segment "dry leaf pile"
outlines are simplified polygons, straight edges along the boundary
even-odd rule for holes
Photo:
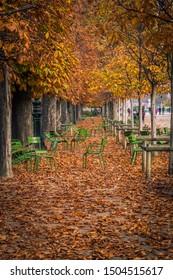
[[[147,182],[144,175],[141,171],[141,155],[137,157],[137,162],[134,166],[130,166],[130,151],[125,152],[121,144],[117,144],[114,136],[108,136],[105,152],[106,168],[102,169],[99,164],[98,158],[88,157],[88,168],[82,171],[82,155],[84,148],[72,152],[68,150],[58,149],[57,154],[57,172],[52,172],[44,163],[37,174],[26,173],[24,167],[18,170],[14,170],[14,177],[9,179],[0,179],[0,189],[1,193],[0,204],[1,211],[0,254],[0,259],[103,259],[173,259],[173,177],[167,174],[168,155],[164,152],[153,160],[152,175],[151,181]],[[95,126],[101,119],[95,118],[94,122],[89,118],[79,125],[87,127]],[[100,141],[101,136],[91,137],[88,141]]]

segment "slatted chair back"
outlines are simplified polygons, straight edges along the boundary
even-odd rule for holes
[[[28,141],[29,149],[32,150],[30,149],[37,150],[41,150],[41,139],[42,138],[38,137],[33,136],[35,137],[31,136],[33,137],[28,137]]]

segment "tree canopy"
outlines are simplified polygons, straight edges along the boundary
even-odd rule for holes
[[[18,84],[24,91],[29,85],[34,96],[40,96],[45,93],[66,99],[75,104],[79,102],[95,104],[101,104],[103,100],[102,92],[112,91],[115,96],[121,96],[125,94],[129,97],[139,92],[139,85],[142,93],[149,93],[149,83],[154,82],[158,85],[168,85],[169,62],[172,55],[173,42],[172,38],[173,14],[172,1],[153,0],[145,1],[136,0],[130,1],[121,0],[95,1],[86,0],[80,1],[42,0],[24,1],[3,0],[0,6],[0,63],[7,65],[10,70],[11,84]],[[0,77],[2,80],[2,72]]]

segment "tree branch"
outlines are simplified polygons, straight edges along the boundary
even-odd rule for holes
[[[37,7],[37,5],[33,4],[27,4],[29,5],[22,6],[17,9],[14,9],[10,11],[0,11],[0,16],[6,16],[10,15],[14,13],[21,12],[29,9],[33,9]]]
[[[158,15],[153,14],[148,12],[138,10],[134,8],[131,8],[127,7],[122,3],[120,3],[122,2],[118,0],[117,2],[119,6],[120,6],[125,9],[125,10],[130,12],[134,12],[138,14],[144,14],[154,18],[156,18],[162,21],[169,23],[173,23],[173,19],[172,18],[168,19],[161,17]]]

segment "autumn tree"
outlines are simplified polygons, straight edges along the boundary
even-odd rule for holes
[[[76,61],[73,54],[70,40],[68,40],[68,27],[70,18],[69,1],[58,1],[33,1],[31,4],[30,1],[16,1],[3,1],[1,8],[0,15],[1,19],[0,24],[0,31],[1,69],[1,82],[9,83],[2,87],[4,96],[7,97],[7,89],[9,93],[10,85],[13,93],[17,85],[18,92],[28,94],[27,91],[31,92],[32,96],[42,96],[43,93],[48,93],[54,95],[63,96],[67,86],[67,82],[69,75],[69,71]],[[2,144],[1,151],[6,150],[6,146],[10,147],[10,141],[11,137],[9,137],[8,142],[6,138]],[[8,171],[5,172],[3,168],[0,168],[2,176],[8,176]],[[10,162],[9,154],[4,160]],[[11,111],[10,104],[8,102],[8,111]],[[24,106],[29,103],[23,102]],[[1,107],[3,113],[5,108]],[[28,110],[23,110],[23,112],[28,112]],[[28,119],[23,116],[23,120]],[[1,102],[2,107],[5,103]],[[6,77],[8,72],[8,77]]]
[[[110,30],[111,36],[114,37],[114,45],[118,44],[118,40],[121,40],[121,34],[122,28],[119,33],[113,31],[118,28],[116,27],[122,26],[123,30],[127,31],[129,26],[131,30],[135,31],[140,26],[144,25],[147,32],[145,39],[145,44],[142,45],[146,46],[149,45],[146,55],[148,55],[150,50],[150,56],[152,51],[152,55],[148,61],[152,63],[151,67],[143,64],[143,69],[145,73],[148,80],[155,90],[156,85],[161,83],[157,81],[161,79],[158,74],[158,67],[162,66],[157,63],[153,68],[153,63],[155,59],[157,55],[158,56],[163,58],[163,55],[166,54],[168,61],[168,67],[171,86],[172,105],[173,105],[173,86],[173,76],[172,71],[173,67],[172,64],[173,62],[172,57],[173,43],[171,39],[173,16],[173,9],[171,1],[167,0],[162,1],[158,0],[141,1],[139,0],[130,1],[124,0],[119,0],[115,1],[111,0],[107,1],[101,0],[99,3],[98,13],[100,13],[105,16],[102,19],[102,23],[103,29],[107,31]],[[171,151],[170,154],[169,173],[173,174],[173,154]],[[171,131],[173,126],[173,106],[171,107]],[[171,148],[173,146],[173,137],[171,132],[170,141]],[[158,79],[156,82],[156,74]],[[152,73],[152,78],[149,76]],[[109,29],[108,27],[113,26]],[[152,61],[153,56],[154,60]],[[155,55],[153,55],[154,51]],[[162,71],[166,72],[165,70]]]

